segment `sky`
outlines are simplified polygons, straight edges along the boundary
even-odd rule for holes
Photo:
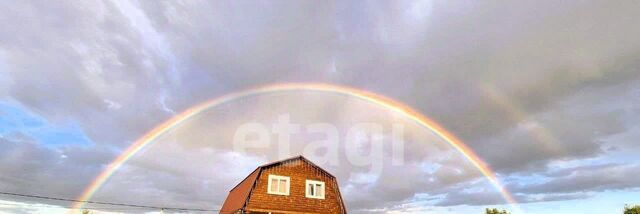
[[[455,134],[490,167],[524,213],[620,213],[625,204],[640,204],[640,158],[640,31],[640,1],[622,1],[300,1],[64,1],[53,4],[35,1],[5,1],[0,3],[0,191],[76,199],[93,179],[134,141],[160,123],[197,104],[232,92],[268,84],[314,82],[347,86],[372,92],[411,106]],[[245,123],[274,124],[284,115],[304,128],[311,124],[324,123],[336,126],[341,140],[356,123],[380,123],[387,138],[393,124],[404,126],[403,165],[393,165],[388,156],[391,145],[385,144],[381,171],[346,161],[351,154],[341,145],[339,162],[318,164],[337,176],[346,206],[351,213],[481,213],[489,206],[516,211],[466,158],[431,131],[398,114],[351,97],[315,92],[289,92],[238,99],[205,111],[168,132],[123,165],[90,200],[160,206],[219,209],[229,190],[259,165],[280,159],[276,145],[240,152],[233,148],[234,133]],[[0,195],[0,213],[64,213],[70,205],[66,202]],[[322,138],[305,131],[292,137],[291,152],[297,155]],[[101,208],[97,212],[155,212],[159,210]]]

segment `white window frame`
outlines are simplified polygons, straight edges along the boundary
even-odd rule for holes
[[[279,195],[283,195],[288,196],[290,193],[290,187],[291,183],[290,181],[290,177],[285,176],[273,175],[270,174],[268,177],[268,181],[267,192],[268,194]],[[277,179],[278,181],[282,180],[286,180],[286,182],[285,193],[283,193],[276,191],[275,192],[271,190],[272,185],[272,181],[273,179]],[[279,189],[279,188],[280,187],[276,188]]]
[[[306,180],[305,187],[305,194],[307,198],[321,199],[325,199],[326,191],[326,187],[325,182],[313,180]],[[309,185],[312,184],[313,184],[314,189],[316,186],[316,184],[320,184],[322,189],[322,195],[318,196],[311,195],[309,191]]]

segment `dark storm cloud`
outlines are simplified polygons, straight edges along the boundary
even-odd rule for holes
[[[434,118],[460,136],[502,175],[529,175],[546,170],[551,161],[606,157],[613,151],[603,151],[604,138],[629,131],[638,118],[628,116],[639,109],[637,98],[627,96],[639,79],[640,31],[636,26],[638,2],[507,2],[495,3],[415,2],[170,2],[66,2],[54,5],[31,2],[4,1],[0,9],[0,99],[15,101],[53,122],[77,121],[97,147],[48,148],[30,140],[20,143],[4,140],[0,145],[2,186],[21,192],[28,191],[33,183],[48,184],[41,187],[42,192],[59,193],[71,197],[114,156],[109,148],[121,149],[157,123],[198,102],[242,88],[273,82],[311,81],[343,84],[378,92],[404,102]],[[392,207],[410,200],[418,193],[444,194],[454,186],[475,181],[480,175],[455,156],[437,160],[420,158],[432,154],[408,145],[407,156],[413,163],[432,162],[446,164],[434,172],[398,168],[396,172],[416,171],[416,177],[435,177],[432,183],[405,178],[409,186],[396,187],[384,184],[386,177],[362,192],[384,195],[374,199],[352,195],[355,208],[383,206]],[[140,176],[137,181],[115,180],[113,186],[136,189],[140,195],[161,192],[174,200],[201,206],[203,199],[224,197],[224,193],[187,194],[205,186],[211,174],[200,174],[201,168],[166,165],[149,160],[135,163],[127,173]],[[597,177],[577,169],[578,175],[550,176],[558,180],[546,188],[537,185],[515,188],[518,193],[555,193],[540,197],[559,200],[576,195],[558,195],[584,188],[594,192],[640,185],[621,178],[615,173],[603,173]],[[447,194],[438,206],[462,204],[475,205],[501,203],[497,195],[455,192]],[[554,148],[545,146],[534,135],[542,128],[549,131]],[[508,105],[500,105],[484,91],[485,86],[497,90]],[[341,119],[346,107],[323,113],[329,122]],[[240,171],[209,189],[222,189],[244,173]],[[190,138],[211,137],[205,130],[195,130]],[[133,185],[146,177],[159,178],[143,185]],[[579,179],[575,186],[560,187],[571,179]],[[513,109],[528,116],[514,118]],[[246,168],[251,168],[256,159],[248,158]],[[616,182],[623,186],[601,184],[597,181]],[[104,199],[117,199],[116,195],[104,194]],[[200,178],[182,180],[195,174]]]

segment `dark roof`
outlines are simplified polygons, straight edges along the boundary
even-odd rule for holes
[[[232,213],[241,209],[245,207],[251,193],[261,173],[264,169],[299,160],[303,161],[325,173],[330,177],[334,178],[336,177],[302,156],[294,157],[278,161],[262,165],[258,167],[250,174],[242,180],[242,181],[229,191],[229,193],[221,209],[220,213]]]

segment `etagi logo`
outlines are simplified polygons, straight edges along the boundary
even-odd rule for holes
[[[261,149],[274,147],[271,141],[273,134],[277,135],[277,142],[275,142],[279,159],[291,157],[291,136],[305,132],[311,134],[324,136],[323,140],[309,142],[303,149],[303,155],[310,158],[321,165],[328,164],[335,166],[340,166],[339,155],[341,148],[347,161],[354,166],[361,167],[370,167],[369,173],[381,173],[384,165],[385,143],[391,146],[387,153],[391,159],[391,165],[398,166],[404,164],[404,125],[397,123],[392,124],[390,133],[385,133],[383,125],[375,123],[358,123],[349,128],[342,139],[336,125],[327,123],[314,123],[302,125],[291,122],[288,113],[278,116],[278,121],[270,125],[259,123],[246,123],[238,127],[234,135],[233,144],[235,152],[246,153],[247,149]],[[327,151],[320,155],[318,151]]]

